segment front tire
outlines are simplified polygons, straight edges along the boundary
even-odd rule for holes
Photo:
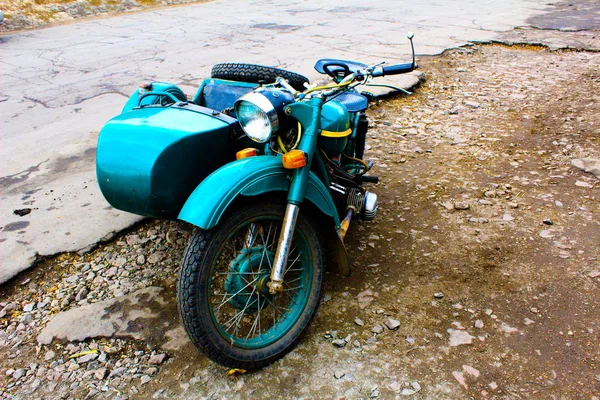
[[[209,230],[197,229],[190,241],[182,262],[178,287],[178,306],[185,330],[193,343],[212,360],[227,367],[251,370],[261,368],[272,363],[294,348],[302,333],[316,313],[320,301],[324,268],[324,251],[320,233],[303,214],[299,214],[284,279],[285,291],[271,296],[266,287],[271,269],[285,209],[285,205],[265,204],[252,204],[241,207],[222,219],[217,227]]]

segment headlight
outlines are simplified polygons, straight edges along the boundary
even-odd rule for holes
[[[259,143],[264,143],[268,141],[273,133],[277,131],[279,127],[279,120],[276,109],[269,99],[264,95],[258,92],[251,92],[241,97],[235,104],[235,109],[237,118],[244,132],[253,140]]]

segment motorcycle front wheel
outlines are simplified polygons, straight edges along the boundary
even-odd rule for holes
[[[292,245],[284,275],[284,291],[271,296],[267,286],[282,224],[285,206],[272,204],[251,204],[237,209],[222,219],[217,227],[209,230],[197,229],[191,239],[184,255],[178,283],[178,307],[185,330],[193,343],[212,360],[224,366],[249,370],[258,369],[270,364],[282,357],[296,345],[303,331],[314,317],[320,301],[324,268],[324,251],[320,233],[301,212],[298,218]]]

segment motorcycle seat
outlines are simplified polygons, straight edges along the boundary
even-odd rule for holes
[[[236,100],[245,94],[253,90],[259,84],[254,84],[243,82],[239,82],[216,79],[205,79],[201,84],[193,100],[195,104],[215,110],[222,111],[233,106]]]
[[[366,97],[360,94],[356,93],[350,93],[346,92],[332,98],[332,100],[336,101],[342,104],[347,108],[348,112],[353,113],[360,112],[366,110],[368,106],[368,101]]]

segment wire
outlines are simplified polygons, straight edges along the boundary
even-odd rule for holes
[[[340,87],[344,87],[350,85],[351,82],[352,84],[352,81],[348,81],[348,82],[337,84],[328,85],[313,87],[315,88],[308,89],[302,93],[306,94],[310,93],[314,91],[321,90],[330,89]]]
[[[288,150],[283,142],[280,135],[278,135],[277,140],[278,143],[280,147],[284,154],[288,152],[297,148],[300,142],[301,136],[302,136],[301,129],[301,125],[299,121],[298,124],[298,133],[294,145]],[[282,153],[277,152],[281,155]]]
[[[362,175],[369,171],[370,169],[367,163],[363,160],[353,157],[349,156],[344,153],[342,153],[342,156],[354,161],[360,164],[364,167],[365,171],[362,173],[360,174]]]

